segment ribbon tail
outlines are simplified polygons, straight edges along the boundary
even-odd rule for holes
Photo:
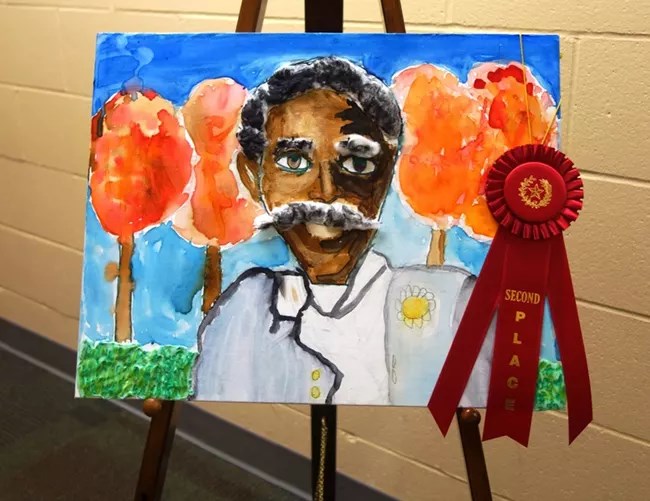
[[[506,427],[501,430],[497,431],[493,429],[485,433],[485,426],[482,440],[486,441],[502,437],[508,437],[524,447],[528,447],[530,435],[530,430],[531,424],[529,420],[527,427],[511,426],[505,425]],[[489,415],[489,411],[486,411],[486,416]]]
[[[428,407],[441,432],[446,435],[463,394],[494,314],[501,283],[501,264],[505,256],[505,244],[499,234],[504,230],[499,229],[493,241],[480,274],[475,285],[429,401]]]
[[[567,399],[569,427],[569,445],[584,430],[593,419],[592,400],[587,360],[582,335],[566,250],[563,237],[559,235],[553,238],[551,260],[551,280],[549,284],[548,295],[550,310],[560,354],[564,375]]]
[[[550,246],[546,241],[536,242],[508,235],[506,258],[502,265],[504,270],[501,294],[497,308],[497,318],[485,422],[483,433],[483,441],[503,436],[508,436],[525,447],[528,445],[534,406],[539,363],[544,304],[547,289],[549,266]],[[531,294],[527,301],[509,296],[508,292],[523,293]]]

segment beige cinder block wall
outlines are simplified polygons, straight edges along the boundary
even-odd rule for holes
[[[564,413],[536,414],[529,450],[502,439],[485,444],[495,499],[642,500],[650,490],[650,414],[647,410],[650,382],[647,358],[650,354],[650,168],[647,160],[650,99],[650,0],[538,0],[532,3],[514,0],[402,0],[409,32],[470,31],[559,32],[562,37],[563,145],[583,172],[587,191],[585,211],[567,236],[592,374],[596,420],[571,448],[566,446],[567,424]],[[96,31],[234,31],[239,1],[215,0],[0,0],[0,315],[72,348],[76,345],[82,245],[94,39]],[[467,499],[468,492],[456,429],[442,440],[426,410],[344,408],[340,409],[339,464],[342,471],[402,499]],[[297,405],[208,405],[209,410],[302,453],[309,454],[308,408]],[[265,31],[302,31],[302,0],[269,0]],[[378,0],[346,0],[346,31],[382,31]]]

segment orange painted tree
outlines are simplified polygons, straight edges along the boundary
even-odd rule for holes
[[[192,140],[198,159],[194,165],[194,186],[190,200],[174,215],[174,226],[179,234],[194,244],[206,246],[202,311],[207,312],[221,293],[221,249],[224,245],[237,243],[251,237],[254,230],[253,221],[257,213],[256,204],[241,196],[236,178],[230,168],[233,155],[237,147],[235,132],[241,108],[246,97],[246,89],[227,77],[203,81],[194,88],[182,111],[185,126]]]
[[[534,141],[541,142],[550,126],[549,140],[554,141],[557,127],[552,127],[554,108],[550,96],[536,81],[528,71],[525,84],[523,69],[514,63],[506,66],[486,62],[470,72],[468,85],[461,83],[456,76],[444,69],[428,64],[411,67],[396,74],[392,88],[399,99],[405,118],[405,138],[398,166],[397,178],[402,197],[415,213],[432,223],[433,233],[427,260],[427,265],[439,265],[444,263],[445,231],[455,225],[461,225],[475,236],[492,237],[497,229],[485,202],[484,185],[488,169],[499,156],[512,147]],[[533,134],[528,136],[528,109],[530,111]],[[529,91],[528,97],[524,95],[524,88]]]
[[[134,250],[134,234],[165,219],[184,202],[188,195],[183,192],[191,177],[191,147],[174,113],[173,105],[152,90],[120,92],[114,95],[93,118],[89,184],[91,202],[103,229],[116,236],[120,247],[120,257],[115,274],[118,281],[115,309],[115,341],[125,342],[132,340],[131,301],[134,284],[131,272],[131,261]],[[114,278],[107,269],[107,278]]]
[[[398,166],[398,181],[402,196],[414,212],[432,223],[433,233],[426,264],[433,265],[443,264],[444,259],[445,231],[458,223],[479,197],[479,191],[485,175],[487,159],[485,153],[500,137],[484,128],[485,119],[484,104],[449,71],[429,64],[424,64],[403,70],[395,76],[393,88],[400,102],[405,118],[405,138]],[[478,231],[490,231],[479,227]]]
[[[517,146],[531,143],[538,144],[543,143],[557,148],[558,128],[555,120],[557,108],[549,93],[537,80],[528,69],[524,69],[519,63],[502,64],[484,63],[475,67],[469,74],[468,85],[476,96],[482,103],[485,117],[481,127],[490,135],[496,134],[498,140],[490,142],[490,148],[482,152],[485,156],[485,166],[489,167],[506,151]],[[483,176],[477,201],[466,213],[465,224],[471,229],[488,236],[494,236],[496,227],[485,203],[484,194],[484,178]]]

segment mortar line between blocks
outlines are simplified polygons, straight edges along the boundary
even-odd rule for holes
[[[33,298],[29,297],[6,286],[7,285],[0,284],[0,292],[4,291],[28,301],[38,306],[49,310],[65,318],[66,320],[79,321],[79,316],[71,316],[50,305],[44,303],[40,301]]]
[[[55,241],[49,239],[30,232],[23,229],[17,228],[10,225],[4,223],[0,223],[0,228],[12,233],[27,237],[37,241],[40,243],[44,243],[55,247],[61,250],[69,251],[73,253],[78,256],[83,257],[83,251]]]
[[[38,163],[27,159],[19,158],[8,155],[0,152],[0,159],[8,160],[16,163],[23,164],[28,164],[50,171],[56,172],[62,174],[68,175],[82,180],[87,181],[87,176],[73,172],[68,171],[60,168]],[[88,139],[89,146],[90,148],[90,136]]]
[[[605,425],[593,421],[589,424],[589,428],[597,429],[599,432],[614,436],[620,439],[626,440],[645,447],[650,447],[650,441],[632,434],[617,430]],[[559,411],[546,411],[551,415],[561,418],[566,421],[568,418],[567,414]]]
[[[601,311],[623,316],[644,322],[650,323],[650,315],[645,314],[605,304],[578,298],[576,303],[583,306]]]

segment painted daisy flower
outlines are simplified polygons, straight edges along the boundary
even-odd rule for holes
[[[396,300],[397,318],[410,328],[421,328],[425,322],[430,321],[432,314],[436,307],[436,302],[433,293],[424,288],[408,285],[400,291],[400,298]]]

